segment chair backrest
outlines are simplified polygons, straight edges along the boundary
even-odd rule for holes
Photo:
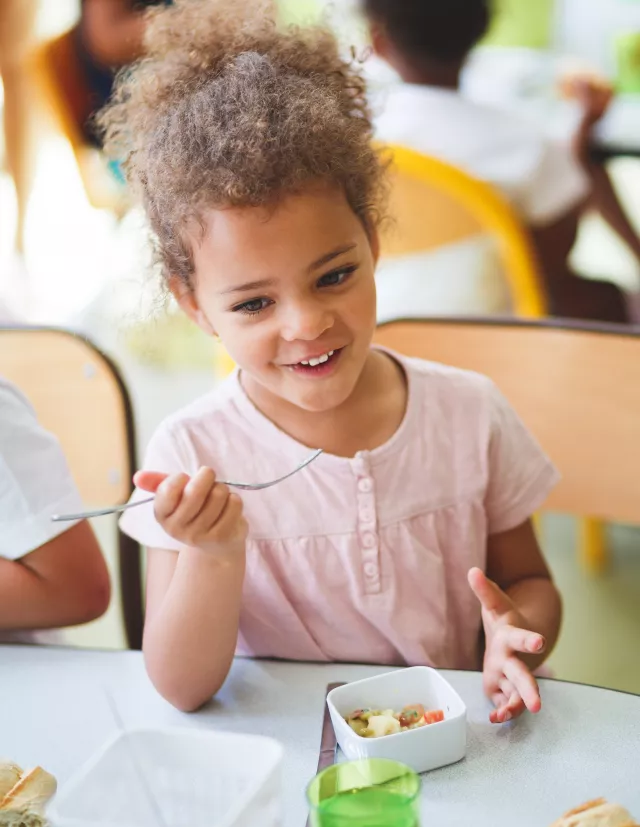
[[[87,339],[61,329],[17,326],[0,328],[0,375],[17,385],[31,402],[43,427],[55,434],[60,442],[81,495],[88,506],[120,504],[127,501],[132,491],[132,476],[136,467],[134,426],[130,399],[125,385],[115,365]],[[119,531],[119,575],[125,628],[130,648],[140,648],[142,625],[142,597],[139,546]]]
[[[403,147],[390,146],[383,148],[392,157],[390,207],[391,221],[382,234],[382,256],[389,258],[429,251],[483,232],[493,237],[512,296],[516,315],[535,318],[546,315],[547,303],[537,270],[535,256],[528,235],[508,203],[493,187],[468,175],[454,166]]]
[[[640,462],[640,336],[624,329],[597,325],[571,325],[542,321],[503,321],[456,319],[434,319],[391,323],[378,328],[375,342],[404,354],[480,372],[493,379],[560,470],[563,478],[544,506],[558,511],[624,522],[640,523],[640,497],[638,481]]]

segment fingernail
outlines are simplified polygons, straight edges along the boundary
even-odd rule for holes
[[[535,641],[531,643],[531,652],[539,652],[544,648],[545,642],[543,638],[539,638]]]
[[[512,718],[512,713],[508,711],[506,711],[503,716],[503,722],[507,722],[511,720]]]

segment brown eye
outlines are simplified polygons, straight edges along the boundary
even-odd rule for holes
[[[317,283],[319,287],[325,287],[338,286],[344,283],[357,269],[355,266],[344,268],[333,271],[321,277]]]
[[[264,298],[258,298],[243,303],[233,308],[233,312],[240,312],[249,315],[256,315],[265,309],[272,303],[271,300]]]

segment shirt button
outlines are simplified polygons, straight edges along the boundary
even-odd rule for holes
[[[367,577],[371,579],[373,578],[377,578],[377,568],[376,564],[372,562],[369,562],[364,565],[364,572]]]
[[[358,490],[363,493],[370,493],[373,488],[372,480],[369,478],[361,478],[358,483]]]
[[[376,538],[372,533],[368,532],[363,535],[363,543],[366,548],[373,548],[376,543]]]

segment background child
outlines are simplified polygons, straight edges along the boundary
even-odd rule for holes
[[[466,99],[460,92],[460,76],[467,57],[486,32],[490,21],[490,1],[482,0],[363,0],[375,52],[398,73],[403,82],[390,86],[380,103],[377,131],[380,138],[440,158],[495,186],[508,198],[531,231],[554,315],[619,322],[640,320],[638,294],[625,294],[610,282],[581,279],[570,270],[568,258],[576,238],[579,219],[585,208],[596,208],[640,260],[640,240],[620,204],[605,168],[591,157],[590,146],[593,128],[607,109],[611,93],[592,82],[573,80],[570,91],[582,103],[583,115],[571,147],[548,140],[517,115]],[[478,289],[486,295],[476,303],[476,311],[495,312],[495,275],[482,277],[483,268],[475,264],[481,287],[468,286],[473,299]],[[453,280],[464,277],[447,261]],[[461,250],[461,267],[469,269],[468,259]],[[458,312],[459,306],[445,308],[445,312]]]
[[[32,407],[20,391],[7,381],[0,378],[0,639],[47,641],[47,635],[25,632],[86,623],[102,615],[109,605],[110,592],[109,575],[95,536],[87,521],[75,523],[52,523],[51,516],[56,513],[82,511],[83,505],[57,440],[39,425]]]
[[[541,706],[532,672],[556,641],[561,605],[528,520],[557,479],[554,469],[503,398],[486,378],[371,348],[376,315],[374,270],[378,252],[377,229],[383,206],[385,166],[373,149],[363,78],[340,54],[331,32],[320,28],[278,30],[272,4],[257,0],[183,1],[150,16],[146,58],[120,79],[115,102],[104,114],[109,149],[127,159],[128,176],[145,203],[167,283],[185,312],[207,333],[220,336],[239,369],[223,386],[169,418],[153,437],[136,484],[157,494],[154,504],[131,510],[121,519],[123,528],[149,548],[144,654],[151,679],[165,698],[186,711],[198,707],[222,686],[234,655],[473,668],[481,664],[480,632],[485,621],[484,686],[495,705],[494,722]],[[274,488],[237,495],[215,479],[268,480],[290,470],[316,446],[326,451],[307,469]]]

